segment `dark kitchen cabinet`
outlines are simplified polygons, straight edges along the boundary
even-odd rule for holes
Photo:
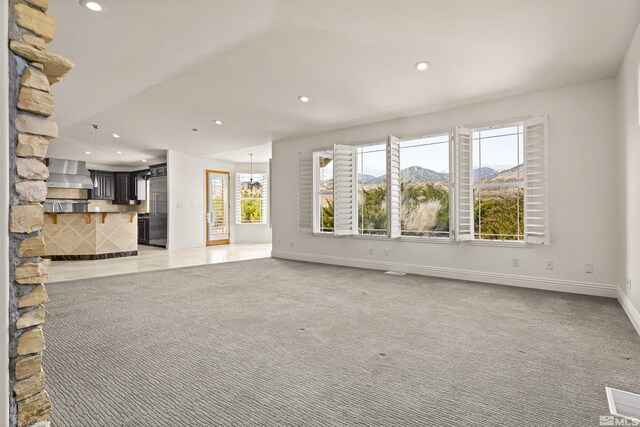
[[[131,174],[128,172],[115,172],[115,195],[114,204],[130,204],[130,200],[132,200],[131,191]]]
[[[102,192],[104,200],[114,200],[115,186],[115,177],[113,173],[107,173],[102,173]]]
[[[113,172],[109,172],[92,170],[90,172],[91,178],[94,183],[94,188],[89,193],[89,198],[95,200],[114,200],[115,186],[115,176]],[[95,184],[97,181],[97,187]]]
[[[95,170],[90,171],[92,181],[98,185],[89,191],[89,198],[95,200],[111,200],[113,204],[139,204],[141,200],[146,200],[146,182],[148,171],[124,172],[111,172]]]

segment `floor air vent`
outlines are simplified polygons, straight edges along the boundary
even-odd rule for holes
[[[407,274],[403,272],[393,271],[386,271],[385,274],[399,276],[403,276]]]
[[[606,387],[606,391],[611,415],[617,416],[640,422],[640,395],[612,388]]]

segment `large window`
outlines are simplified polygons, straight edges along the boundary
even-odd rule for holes
[[[401,235],[406,236],[437,237],[446,238],[450,237],[450,170],[450,151],[449,134],[440,135],[400,141],[401,214]]]
[[[524,150],[524,132],[522,123],[517,123],[495,128],[479,129],[472,129],[472,143],[473,165],[472,175],[473,185],[474,215],[474,239],[505,240],[524,240]]]
[[[356,148],[357,182],[357,205],[358,211],[357,226],[358,234],[387,235],[386,194],[386,143],[372,145],[360,146]]]
[[[402,237],[453,238],[457,241],[482,240],[524,242],[538,244],[549,244],[546,165],[547,161],[547,117],[540,116],[518,122],[494,126],[471,128],[459,126],[451,129],[451,133],[403,140],[389,135],[386,142],[359,146],[336,144],[330,149],[308,153],[300,152],[299,211],[299,228],[301,232],[309,231],[331,233],[338,236],[359,234],[381,236],[391,239]]]
[[[236,173],[236,224],[267,224],[267,174]]]

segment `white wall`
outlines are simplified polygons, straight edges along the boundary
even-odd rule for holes
[[[279,257],[385,269],[391,268],[417,273],[591,294],[616,296],[619,281],[618,188],[617,170],[618,164],[615,78],[546,91],[420,116],[393,120],[273,143],[273,255]],[[297,161],[299,152],[337,144],[380,139],[391,133],[399,137],[423,135],[436,131],[447,130],[450,126],[475,124],[528,115],[537,115],[549,113],[549,160],[551,245],[522,248],[491,246],[465,243],[457,244],[417,243],[403,241],[373,240],[353,237],[343,238],[321,237],[297,233]],[[585,263],[594,264],[594,274],[584,273]],[[546,260],[555,261],[555,270],[548,271],[545,264]],[[512,258],[520,258],[520,268],[512,267]]]
[[[249,224],[241,225],[235,224],[235,171],[243,172],[250,171],[249,164],[238,163],[202,157],[194,157],[174,151],[169,150],[167,155],[168,171],[168,249],[202,247],[206,245],[205,226],[205,170],[209,169],[230,172],[230,229],[231,243],[271,242],[271,230],[268,225],[259,225]],[[268,172],[268,163],[254,163],[254,173]]]
[[[638,117],[640,113],[638,107],[639,97],[638,79],[640,59],[640,26],[633,39],[626,56],[617,79],[618,99],[618,119],[620,135],[620,157],[619,162],[621,171],[620,180],[622,185],[621,194],[621,254],[622,263],[621,288],[622,293],[621,302],[640,334],[640,198],[640,127],[638,127]],[[626,279],[631,279],[631,291],[626,286]]]
[[[207,158],[194,157],[170,150],[167,152],[168,174],[168,249],[199,247],[206,246],[205,223],[205,169],[234,172],[234,163]],[[234,190],[234,180],[232,175],[230,185],[230,194],[233,198]],[[234,231],[232,220],[230,230],[232,236]],[[231,206],[231,214],[233,214],[233,200]]]
[[[272,233],[268,224],[236,224],[232,241],[235,243],[266,243],[271,242]],[[249,173],[251,170],[251,165],[248,163],[235,163],[235,171],[239,173]],[[268,173],[268,163],[253,163],[253,173]],[[271,191],[270,187],[267,191]],[[235,222],[235,215],[233,219]]]

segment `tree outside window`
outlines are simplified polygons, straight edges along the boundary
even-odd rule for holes
[[[236,215],[237,223],[242,224],[266,224],[266,174],[261,174],[237,173],[236,191],[237,195],[237,203],[236,207],[238,211]]]

